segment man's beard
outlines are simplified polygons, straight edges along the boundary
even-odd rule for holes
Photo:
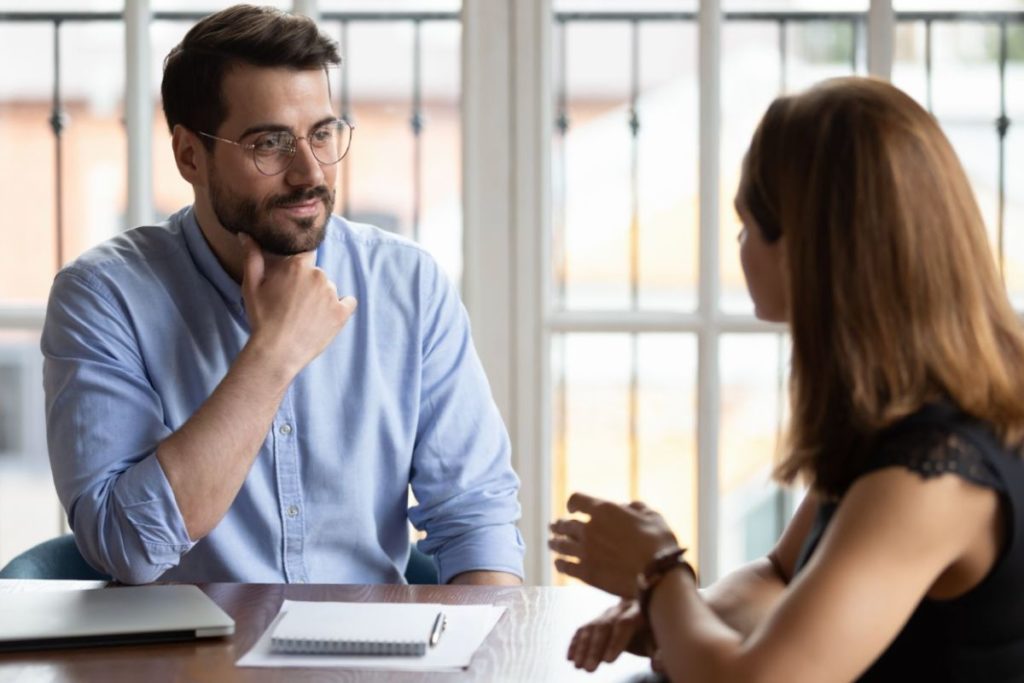
[[[221,225],[231,233],[245,232],[266,252],[283,256],[287,256],[315,250],[324,239],[327,225],[334,207],[336,192],[323,185],[296,191],[286,195],[272,195],[261,203],[252,199],[237,196],[224,189],[215,179],[210,182],[210,199],[213,211]],[[291,218],[285,220],[295,227],[291,229],[276,226],[271,218],[271,211],[277,207],[307,202],[318,197],[326,208],[324,220],[317,225],[317,217]]]

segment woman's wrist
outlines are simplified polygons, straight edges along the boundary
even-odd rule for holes
[[[684,558],[685,548],[674,547],[657,552],[637,578],[637,600],[642,616],[646,623],[650,623],[649,615],[650,603],[657,588],[668,573],[681,569],[690,576],[695,588],[698,584],[698,580],[695,570]]]

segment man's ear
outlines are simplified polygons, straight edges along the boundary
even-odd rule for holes
[[[198,136],[183,126],[179,124],[172,129],[172,148],[176,164],[180,174],[187,182],[194,186],[206,186],[207,152]]]

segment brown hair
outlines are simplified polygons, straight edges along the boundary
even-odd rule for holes
[[[222,82],[225,75],[236,64],[303,69],[326,68],[340,63],[336,43],[320,32],[315,23],[307,17],[289,14],[277,9],[242,4],[233,6],[204,18],[195,25],[165,59],[161,91],[166,119],[170,129],[179,124],[193,131],[215,133],[226,117],[228,103],[223,99]],[[202,138],[208,149],[213,145],[213,140]]]
[[[933,400],[945,399],[990,424],[1008,445],[1024,437],[1024,337],[998,275],[978,207],[964,171],[937,122],[910,97],[882,80],[845,77],[825,82],[804,93],[775,100],[761,121],[745,160],[740,198],[769,241],[782,240],[793,354],[790,382],[791,419],[783,459],[775,473],[786,482],[803,474],[817,490],[829,495],[840,495],[861,471],[872,443],[881,430]]]

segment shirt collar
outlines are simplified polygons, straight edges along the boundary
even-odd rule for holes
[[[243,301],[240,287],[225,270],[208,244],[198,224],[193,207],[189,207],[182,217],[182,229],[187,247],[194,263],[200,272],[217,290],[226,303],[234,309],[240,311],[243,307]]]
[[[210,247],[198,224],[193,207],[189,206],[183,213],[181,219],[186,245],[197,268],[206,279],[213,284],[228,305],[240,313],[245,308],[240,285],[227,273]],[[323,243],[317,248],[316,265],[322,268],[323,250]],[[330,231],[334,216],[329,216],[327,231]]]

